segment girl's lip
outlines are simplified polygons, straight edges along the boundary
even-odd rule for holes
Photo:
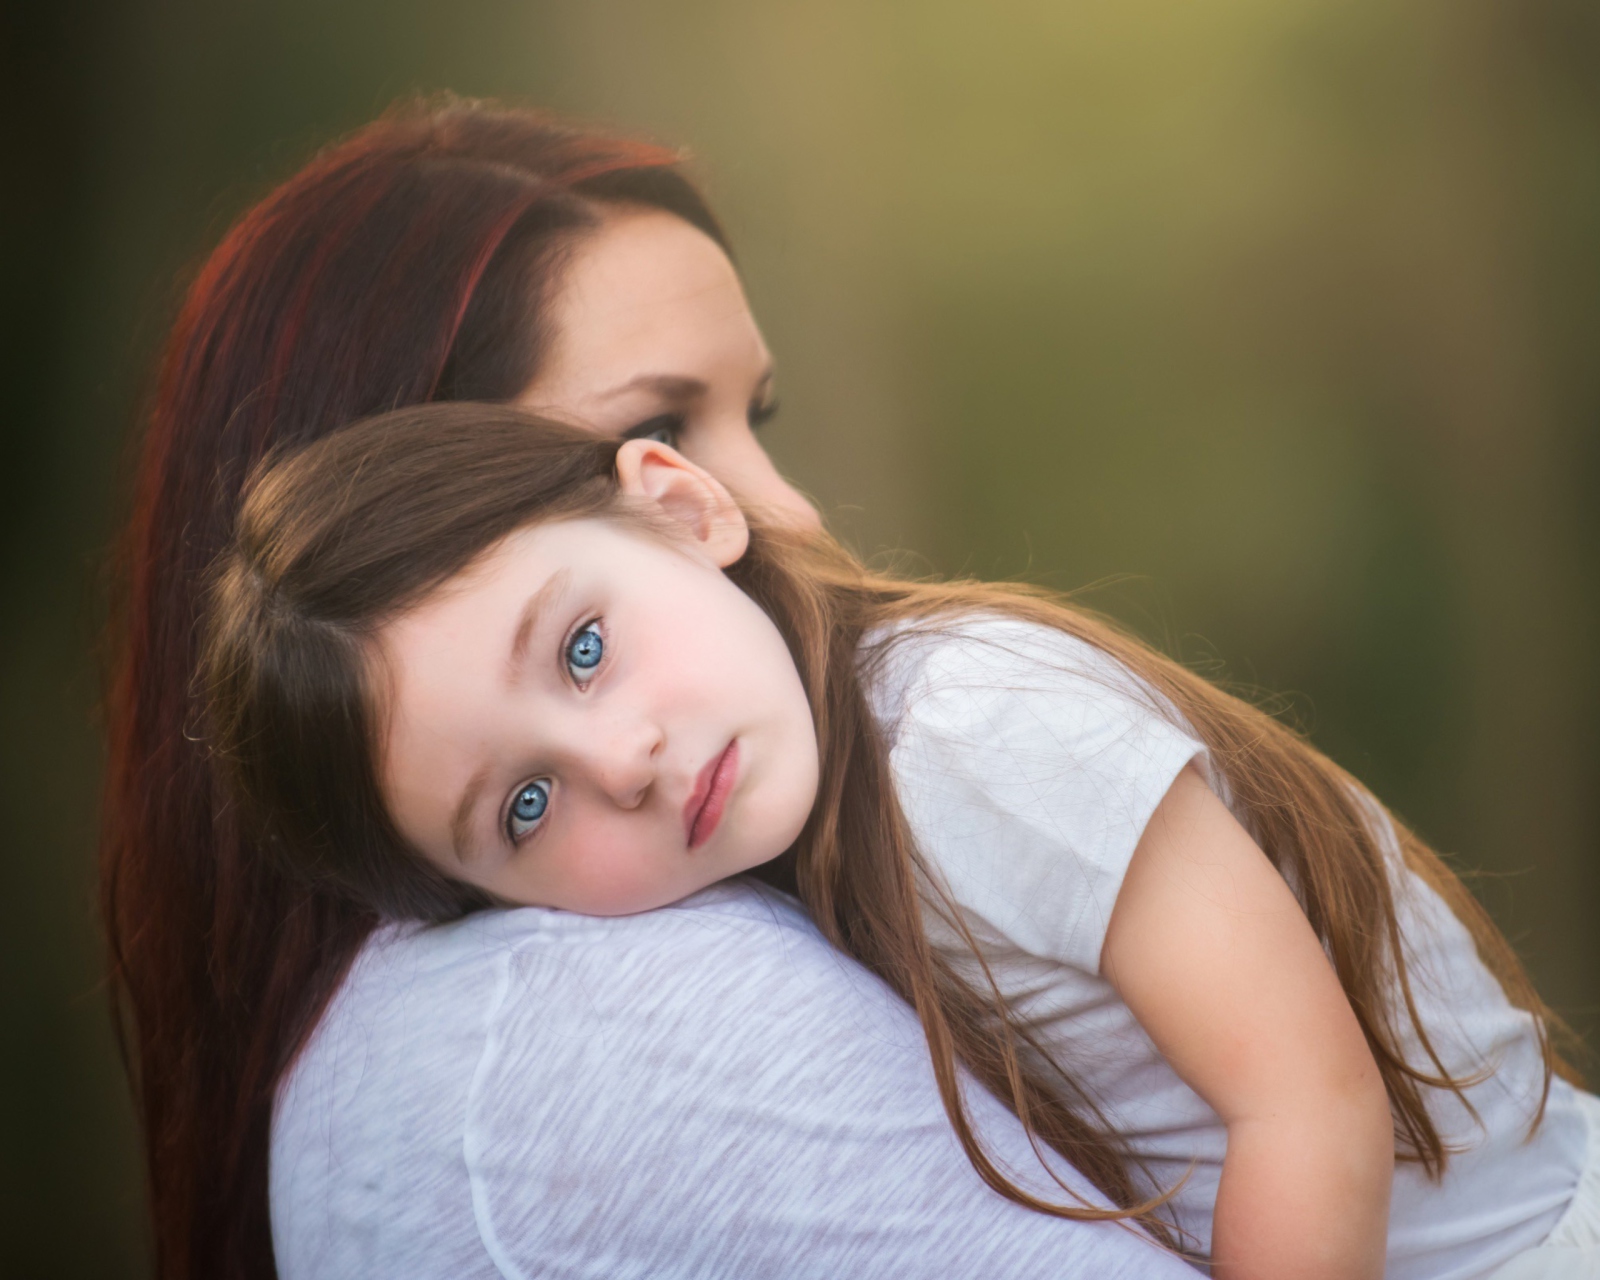
[[[735,738],[720,754],[705,765],[698,775],[694,789],[684,807],[683,818],[688,846],[692,850],[708,841],[719,823],[737,777],[738,767],[738,744]]]

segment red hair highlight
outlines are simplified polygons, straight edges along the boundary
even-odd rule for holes
[[[478,284],[493,258],[500,249],[505,237],[526,210],[527,204],[513,206],[485,238],[466,276],[465,285],[448,332],[447,349],[452,346],[470,307]],[[441,363],[426,398],[432,400],[437,394],[445,366]]]
[[[239,219],[196,274],[165,347],[144,429],[122,554],[107,711],[109,755],[103,810],[100,898],[121,1040],[143,1132],[157,1274],[163,1280],[269,1280],[274,1274],[266,1182],[271,1109],[276,1088],[377,918],[366,906],[309,889],[277,867],[227,807],[198,736],[192,699],[199,592],[208,566],[229,535],[244,479],[269,448],[306,442],[367,414],[439,398],[511,399],[525,385],[540,356],[539,312],[560,262],[552,247],[594,225],[606,203],[650,204],[682,217],[724,244],[716,222],[667,149],[571,127],[532,113],[449,99],[405,105],[323,152]]]

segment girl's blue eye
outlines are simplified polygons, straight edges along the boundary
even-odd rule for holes
[[[572,637],[567,648],[567,661],[574,676],[581,683],[588,678],[587,673],[592,671],[601,661],[604,651],[604,641],[597,622],[591,622]]]
[[[525,836],[541,820],[548,808],[550,796],[549,784],[545,781],[537,781],[526,784],[513,798],[507,817],[507,833],[514,844]]]

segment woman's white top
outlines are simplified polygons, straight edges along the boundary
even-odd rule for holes
[[[982,615],[872,639],[862,652],[875,714],[887,739],[899,796],[923,857],[954,899],[1008,1003],[1088,1089],[1164,1189],[1189,1176],[1172,1205],[1178,1224],[1207,1248],[1227,1133],[1217,1114],[1177,1076],[1098,970],[1109,919],[1132,854],[1153,811],[1184,766],[1195,760],[1226,800],[1225,790],[1209,771],[1206,751],[1174,712],[1118,662],[1082,641],[1034,624]],[[1542,1125],[1528,1137],[1542,1087],[1542,1064],[1531,1018],[1510,1005],[1463,927],[1434,892],[1401,864],[1387,819],[1397,903],[1417,1006],[1443,1061],[1460,1079],[1490,1064],[1494,1074],[1467,1091],[1477,1120],[1450,1094],[1429,1089],[1430,1111],[1454,1154],[1441,1184],[1430,1181],[1417,1164],[1397,1163],[1390,1219],[1389,1280],[1477,1277],[1545,1238],[1572,1198],[1587,1156],[1587,1126],[1574,1089],[1553,1081]],[[976,986],[982,978],[955,931],[930,909],[927,919],[935,943]],[[1427,1061],[1413,1040],[1414,1063]]]
[[[445,928],[386,928],[369,941],[292,1071],[274,1107],[270,1165],[271,1218],[278,1273],[285,1280],[484,1280],[537,1277],[676,1280],[955,1276],[1177,1280],[1195,1273],[1127,1228],[1047,1218],[1001,1198],[981,1183],[958,1146],[938,1098],[921,1029],[911,1011],[877,979],[831,948],[793,903],[772,892],[733,883],[649,915],[603,920],[535,909],[482,913]],[[1038,1170],[1017,1120],[975,1086],[968,1100],[987,1142],[1020,1171]],[[1034,1176],[1034,1192],[1058,1191]]]

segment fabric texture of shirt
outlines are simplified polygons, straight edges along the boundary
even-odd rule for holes
[[[1150,817],[1183,767],[1194,761],[1224,801],[1228,791],[1182,718],[1121,664],[1091,645],[1053,629],[990,614],[871,636],[862,653],[874,712],[887,739],[899,797],[929,871],[943,884],[980,949],[1007,1003],[1086,1087],[1164,1190],[1186,1180],[1171,1205],[1177,1223],[1207,1250],[1227,1133],[1218,1115],[1176,1075],[1098,968],[1110,916],[1132,854]],[[1510,1005],[1463,926],[1429,887],[1402,866],[1392,827],[1374,805],[1372,815],[1390,849],[1393,883],[1417,1008],[1445,1064],[1460,1079],[1492,1065],[1491,1077],[1466,1090],[1477,1119],[1450,1093],[1426,1090],[1431,1114],[1454,1154],[1442,1182],[1432,1182],[1416,1163],[1396,1163],[1390,1219],[1388,1280],[1458,1280],[1481,1275],[1547,1236],[1571,1199],[1587,1157],[1587,1129],[1576,1091],[1556,1079],[1539,1130],[1527,1138],[1544,1082],[1533,1019]],[[956,930],[931,907],[926,918],[936,946],[978,990],[984,980]],[[1407,1026],[1407,1060],[1427,1069],[1429,1062]]]
[[[281,1090],[274,1113],[270,1166],[273,1241],[282,1280],[580,1278],[1017,1277],[1175,1280],[1195,1273],[1124,1226],[1063,1221],[1024,1209],[985,1187],[959,1148],[936,1092],[927,1049],[915,1016],[883,983],[829,947],[792,901],[737,881],[648,915],[603,920],[538,909],[485,912],[444,928],[387,927],[368,942]],[[1036,1193],[1066,1199],[1043,1174],[1018,1123],[978,1086],[968,1087],[968,1104],[991,1152]],[[1097,1204],[1079,1176],[1062,1170],[1066,1183]]]

